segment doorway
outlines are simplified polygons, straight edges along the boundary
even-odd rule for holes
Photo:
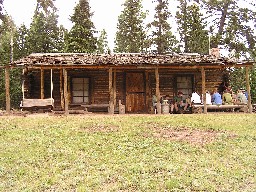
[[[145,112],[145,88],[145,77],[143,72],[127,72],[126,75],[126,111],[132,113],[136,113]]]

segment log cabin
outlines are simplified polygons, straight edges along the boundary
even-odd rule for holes
[[[71,109],[80,106],[92,111],[99,109],[112,114],[122,106],[125,113],[152,113],[152,98],[154,94],[157,99],[157,112],[161,113],[160,97],[164,96],[173,97],[181,90],[186,98],[194,89],[200,94],[205,94],[206,90],[212,90],[219,87],[228,73],[228,69],[235,67],[245,67],[246,71],[247,89],[250,96],[249,77],[248,70],[253,66],[253,62],[247,61],[239,61],[223,57],[217,57],[213,55],[187,54],[167,54],[163,55],[153,54],[134,53],[114,54],[95,54],[73,53],[35,53],[30,55],[12,63],[13,66],[23,68],[23,81],[22,85],[23,95],[23,102],[27,99],[33,99],[39,102],[43,100],[48,100],[46,103],[54,105],[54,109],[63,110],[67,115]],[[205,105],[205,111],[207,111],[207,106]],[[249,104],[251,102],[249,97]]]

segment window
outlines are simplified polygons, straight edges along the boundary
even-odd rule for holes
[[[72,78],[72,102],[75,103],[88,103],[89,101],[89,78]]]
[[[192,93],[193,89],[192,91],[193,87],[193,80],[192,76],[178,76],[176,79],[177,91],[182,91],[185,97],[189,97],[187,96]]]

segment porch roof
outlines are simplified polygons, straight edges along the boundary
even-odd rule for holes
[[[163,55],[155,54],[131,53],[100,54],[73,53],[34,53],[12,63],[12,66],[22,66],[35,68],[40,67],[53,68],[57,68],[61,67],[66,68],[76,68],[101,67],[103,68],[116,67],[120,68],[125,67],[137,67],[135,68],[144,67],[154,68],[156,67],[171,68],[184,67],[201,68],[199,67],[216,68],[238,67],[251,66],[254,64],[254,61],[238,61],[238,60],[225,57],[217,57],[209,55],[202,55],[194,53],[175,54],[177,53]]]

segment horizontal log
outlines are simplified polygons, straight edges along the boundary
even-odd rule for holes
[[[108,107],[111,105],[107,104],[81,104],[82,107],[91,108],[97,108]]]
[[[237,109],[247,107],[247,105],[207,105],[207,109]],[[197,104],[195,104],[194,103],[193,108],[202,108],[205,106],[201,104],[199,104],[201,105]]]

